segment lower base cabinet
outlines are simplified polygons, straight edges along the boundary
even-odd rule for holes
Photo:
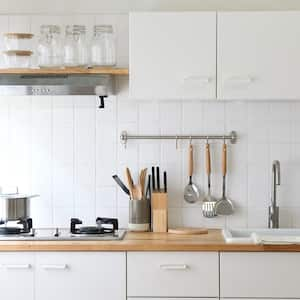
[[[93,299],[126,300],[126,260],[125,253],[101,252],[92,252],[80,253],[72,252],[70,253],[38,253],[36,260],[36,299],[41,300],[74,300]]]
[[[34,295],[35,291],[34,282],[35,272],[34,274],[35,257],[35,253],[24,253],[9,252],[5,253],[0,253],[0,288],[1,298],[7,300],[34,300]]]
[[[180,297],[180,299],[197,298],[205,299],[206,298],[219,298],[219,258],[217,252],[127,252],[127,293],[128,297],[146,298],[160,298],[165,297],[170,299]]]
[[[39,252],[35,253],[17,252],[0,253],[0,291],[2,299],[9,300],[81,300],[85,299],[112,300],[126,300],[126,252]]]
[[[220,253],[220,294],[221,298],[233,298],[237,299],[245,298],[252,299],[254,298],[259,299],[266,298],[273,299],[300,298],[300,253],[295,252],[291,253],[283,252],[259,252],[255,253],[239,252],[233,253]]]

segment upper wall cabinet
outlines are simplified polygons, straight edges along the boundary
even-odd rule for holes
[[[216,99],[216,12],[162,12],[146,13],[130,13],[130,96],[139,99],[212,99]]]
[[[251,100],[260,99],[300,99],[300,12],[226,12],[222,13],[218,13],[218,52],[218,98],[223,99],[247,99]]]

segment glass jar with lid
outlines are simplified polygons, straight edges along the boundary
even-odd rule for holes
[[[88,66],[88,47],[86,37],[86,27],[82,25],[67,25],[66,28],[66,35],[64,47],[64,65],[67,67],[84,67]]]
[[[38,43],[38,65],[41,67],[61,67],[63,64],[63,41],[61,37],[61,31],[59,26],[55,25],[42,25],[40,28],[40,37]]]
[[[116,54],[115,37],[112,25],[95,25],[94,28],[94,36],[92,40],[90,49],[91,53],[91,66],[114,66],[116,63]]]

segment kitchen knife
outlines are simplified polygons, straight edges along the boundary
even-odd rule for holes
[[[146,191],[146,199],[149,200],[151,199],[151,175],[148,175],[148,179]]]
[[[118,176],[119,175],[113,175],[112,177],[123,191],[128,195],[130,194],[129,190],[121,180]]]
[[[153,165],[152,167],[152,189],[154,192],[155,188],[155,169]]]
[[[160,172],[159,167],[156,167],[156,173],[157,187],[158,192],[160,189]]]
[[[164,192],[167,193],[167,173],[165,170],[163,174],[164,188]]]

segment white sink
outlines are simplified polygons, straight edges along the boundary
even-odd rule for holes
[[[300,243],[300,229],[286,228],[288,229],[272,229],[254,228],[242,229],[232,228],[230,229],[223,229],[222,233],[226,243],[237,244],[296,244]]]

